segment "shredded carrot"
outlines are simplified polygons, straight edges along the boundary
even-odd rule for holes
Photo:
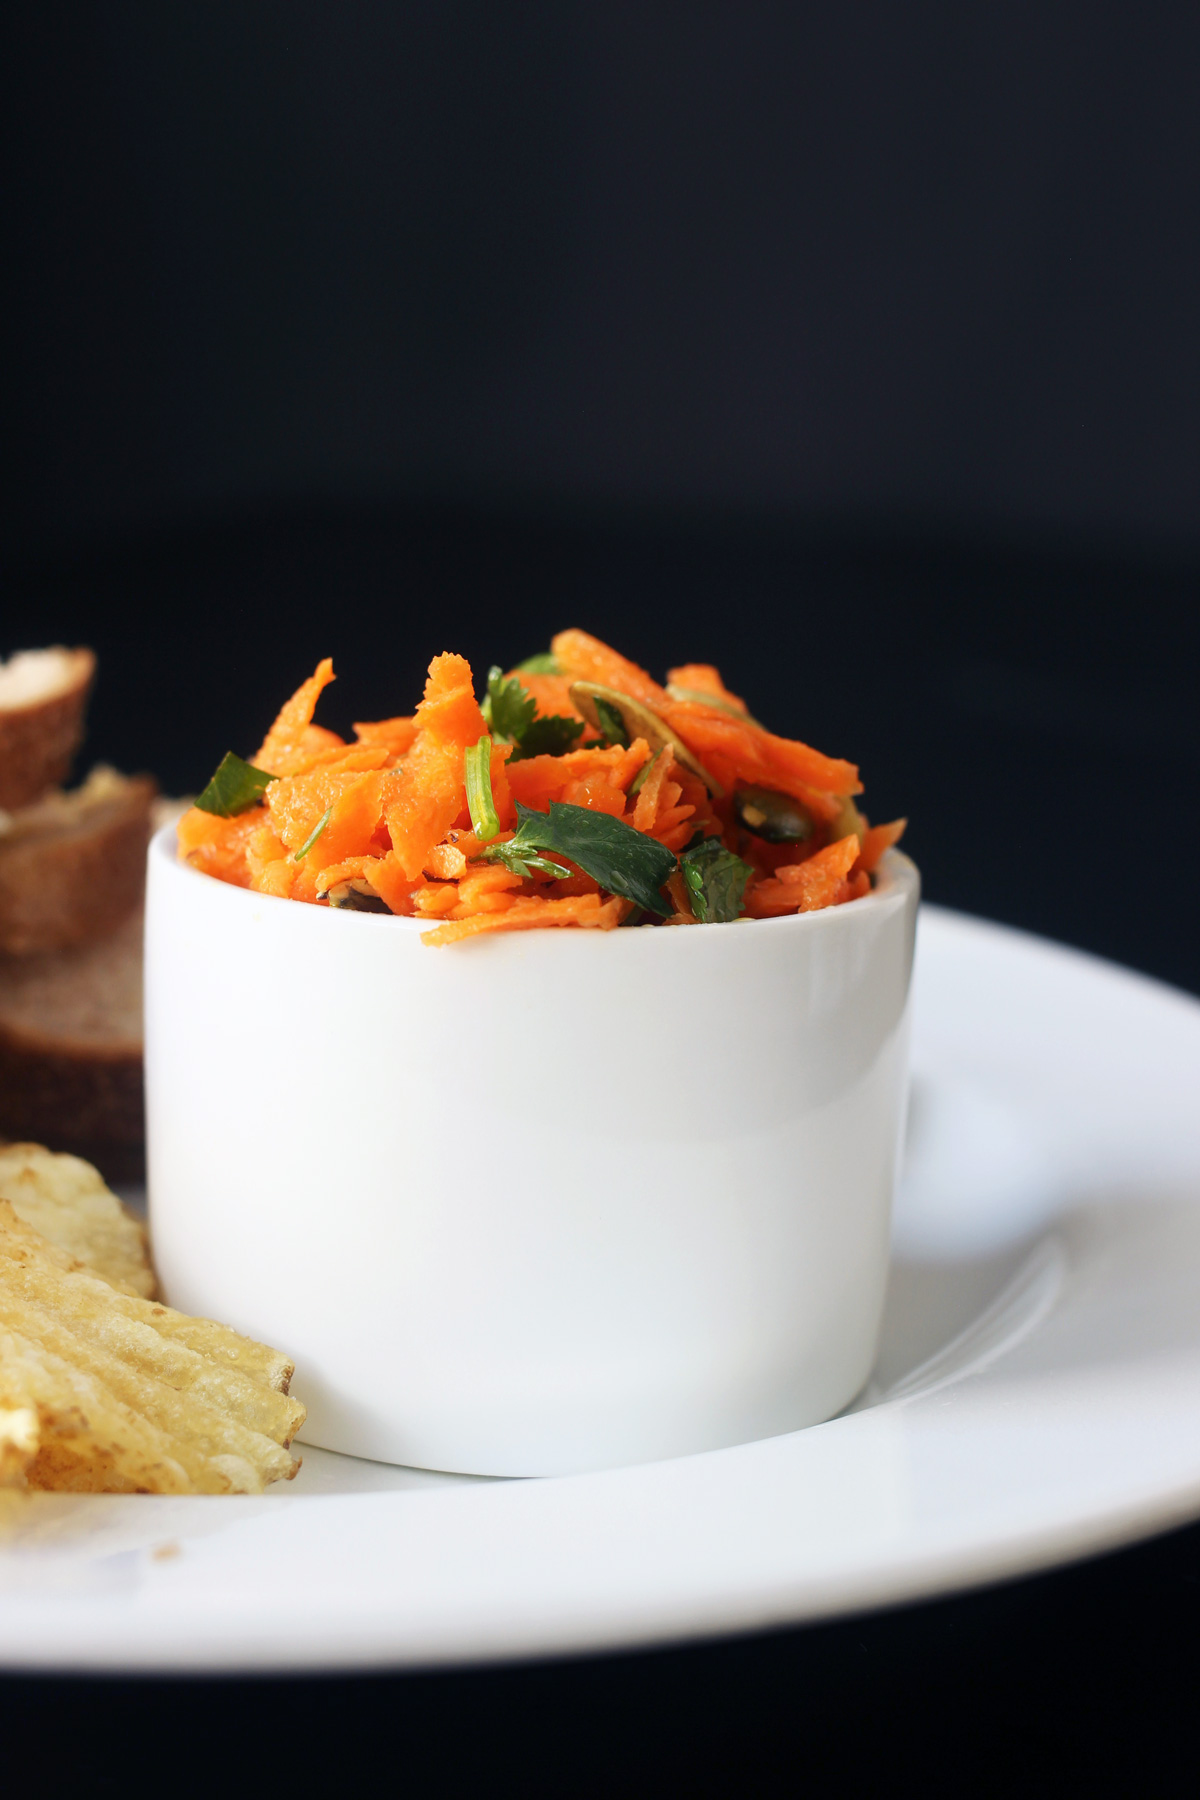
[[[462,657],[447,654],[433,658],[423,698],[416,714],[418,728],[410,750],[392,776],[385,807],[388,830],[398,862],[409,880],[419,877],[427,855],[465,811],[463,752],[487,733],[474,693],[470,667]]]
[[[385,745],[356,744],[347,746],[339,739],[332,744],[315,751],[305,758],[305,768],[294,772],[294,779],[321,770],[340,773],[352,773],[388,767],[392,760],[392,754]],[[316,732],[321,728],[313,726],[309,730]]]
[[[192,806],[181,818],[177,828],[180,857],[199,870],[231,884],[246,887],[250,886],[250,873],[247,861],[247,841],[262,824],[262,811],[258,808],[233,818],[220,818]]]
[[[552,641],[552,648],[564,675],[575,681],[583,680],[609,687],[656,707],[666,699],[665,690],[642,669],[599,640],[579,630],[572,629],[557,634]]]
[[[754,916],[765,916],[772,912],[818,910],[835,903],[839,887],[849,875],[859,853],[858,837],[852,835],[827,846],[797,865],[783,865],[776,870],[775,877],[752,886],[747,895],[747,910]]]
[[[610,929],[620,924],[623,910],[622,904],[617,898],[602,903],[597,895],[546,901],[535,897],[516,902],[504,913],[483,913],[445,924],[423,935],[423,942],[435,946],[443,946],[469,936],[491,931],[538,928],[545,926],[576,926]]]
[[[904,833],[905,820],[872,827],[850,798],[862,790],[856,765],[764,730],[711,664],[685,663],[669,671],[671,687],[694,697],[674,700],[646,671],[588,633],[570,629],[553,638],[558,673],[511,673],[534,703],[536,717],[578,716],[569,694],[573,681],[591,681],[637,700],[673,731],[704,768],[685,767],[668,741],[654,754],[646,737],[611,745],[589,726],[563,754],[522,754],[529,708],[504,721],[498,700],[493,731],[481,712],[470,665],[455,653],[435,656],[416,713],[356,724],[352,743],[314,722],[314,710],[334,671],[327,657],[282,707],[252,763],[274,779],[235,797],[242,807],[227,817],[192,807],[178,825],[179,855],[204,874],[272,896],[328,905],[331,890],[352,882],[397,914],[434,921],[424,941],[441,946],[478,934],[549,927],[612,929],[631,916],[646,924],[660,921],[632,899],[608,892],[587,868],[587,834],[578,839],[578,857],[554,850],[547,861],[521,849],[516,806],[544,815],[554,802],[610,817],[678,857],[699,841],[714,838],[751,868],[742,906],[748,917],[763,919],[853,902],[870,894],[880,862]],[[737,790],[748,785],[799,803],[811,823],[804,842],[780,844],[755,836],[739,808]],[[472,822],[466,787],[466,752],[489,738],[492,843],[486,847]],[[691,894],[677,861],[659,891],[672,907],[664,923],[695,923]],[[484,830],[477,758],[470,778],[479,831]],[[600,863],[596,873],[617,880],[619,867]],[[662,849],[648,864],[662,878]]]
[[[491,892],[476,895],[470,900],[460,899],[457,905],[449,911],[447,917],[452,920],[458,920],[482,914],[505,912],[517,904],[517,898],[513,894],[505,892]]]
[[[250,835],[246,848],[246,859],[252,885],[264,869],[274,862],[286,860],[288,852],[286,847],[274,829],[269,817],[264,817],[261,813],[257,815],[257,829]]]
[[[425,860],[424,870],[427,875],[441,880],[458,880],[467,873],[470,862],[479,856],[484,847],[471,831],[452,831],[442,843],[434,846]]]
[[[727,689],[717,669],[713,665],[690,664],[668,670],[668,685],[702,694],[707,694],[746,713],[747,709],[745,701]]]
[[[355,723],[353,728],[360,743],[371,745],[381,745],[393,754],[400,755],[410,748],[418,728],[416,717],[396,717],[382,721]]]
[[[421,884],[412,891],[413,910],[418,914],[439,916],[449,913],[459,904],[458,888],[454,882]]]
[[[514,670],[509,672],[507,679],[517,679],[536,703],[538,716],[555,716],[580,717],[568,693],[572,679],[564,675],[521,673]]]
[[[251,760],[255,766],[279,775],[297,772],[304,767],[308,757],[318,749],[342,742],[334,734],[311,724],[316,704],[325,687],[335,679],[331,658],[324,658],[315,672],[282,707],[257,753]]]
[[[743,722],[697,701],[668,701],[660,707],[663,716],[693,752],[703,760],[707,752],[715,751],[727,758],[739,778],[756,785],[769,785],[782,790],[781,779],[834,796],[862,792],[857,769],[853,764],[828,757],[800,742],[779,738],[748,721]]]
[[[586,747],[558,756],[540,755],[507,764],[507,778],[512,798],[535,810],[545,810],[551,801],[565,799],[567,787],[578,784],[585,791],[593,781],[599,781],[598,794],[613,788],[622,790],[622,809],[625,791],[650,755],[644,739],[636,739],[628,749],[617,747]],[[589,804],[585,798],[574,803]]]
[[[365,855],[356,855],[331,865],[320,865],[316,883],[317,892],[323,896],[331,889],[348,881],[361,880],[366,877],[369,866],[375,859]]]
[[[576,805],[620,818],[625,811],[626,797],[624,791],[602,774],[596,774],[584,780],[571,782],[564,788],[561,798],[564,803]]]
[[[267,789],[265,798],[273,826],[287,849],[298,852],[320,826],[320,856],[332,862],[359,851],[365,838],[369,838],[380,815],[385,776],[382,772],[363,773],[318,770],[307,775],[279,780]]]
[[[664,784],[675,771],[674,754],[667,746],[657,757],[636,797],[631,822],[636,828],[645,832],[652,832],[658,817],[661,797]],[[673,784],[679,792],[678,784]]]
[[[271,825],[264,822],[248,841],[246,857],[250,886],[257,892],[281,898],[291,897],[297,871],[297,867]]]
[[[493,893],[522,886],[522,877],[498,863],[480,865],[458,883],[459,900],[468,905],[476,900]]]
[[[882,856],[900,840],[907,826],[907,819],[899,819],[892,822],[868,828],[862,835],[859,868],[869,875],[875,871]]]

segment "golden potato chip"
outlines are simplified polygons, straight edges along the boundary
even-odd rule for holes
[[[123,1368],[113,1379],[123,1380],[127,1369],[167,1383],[174,1391],[194,1394],[197,1401],[212,1404],[279,1443],[290,1443],[304,1412],[290,1397],[249,1378],[240,1369],[211,1361],[183,1343],[159,1336],[156,1326],[171,1315],[166,1307],[142,1301],[126,1312],[113,1307],[107,1285],[84,1269],[64,1272],[48,1260],[30,1254],[27,1240],[0,1231],[0,1311],[9,1325],[35,1334],[50,1347],[64,1329],[77,1339],[76,1360],[82,1366],[87,1355],[119,1357]]]
[[[38,1419],[36,1409],[30,1404],[16,1406],[0,1403],[0,1488],[24,1484],[25,1471],[35,1455],[39,1441]]]
[[[149,1259],[146,1232],[141,1223],[107,1187],[96,1169],[76,1156],[52,1153],[38,1144],[0,1144],[0,1198],[9,1202],[18,1216],[44,1238],[124,1291],[151,1298],[155,1291],[155,1280]]]
[[[286,1396],[289,1360],[210,1321],[191,1320],[157,1303],[121,1292],[41,1238],[0,1199],[0,1416],[12,1414],[9,1482],[22,1479],[31,1487],[86,1491],[177,1493],[260,1492],[267,1483],[294,1475],[299,1465],[286,1449],[305,1417],[304,1406]],[[31,1406],[36,1417],[36,1445],[30,1454],[28,1417]]]
[[[156,1302],[153,1314],[155,1328],[162,1338],[177,1340],[223,1367],[237,1369],[252,1380],[279,1393],[287,1394],[295,1364],[284,1354],[241,1335],[231,1329],[207,1319],[189,1316]],[[5,1219],[0,1198],[0,1216],[8,1236],[35,1243],[41,1255],[63,1271],[95,1273],[64,1250],[46,1240],[12,1212]],[[116,1315],[145,1317],[139,1297],[114,1284],[114,1293],[106,1298]]]
[[[23,1486],[78,1492],[142,1492],[186,1494],[198,1491],[181,1466],[171,1457],[168,1437],[107,1394],[100,1384],[32,1341],[0,1328],[0,1393],[16,1382],[32,1395],[37,1442],[25,1468]]]
[[[3,1358],[4,1335],[0,1333],[0,1489],[25,1485],[24,1472],[37,1450],[39,1439],[37,1412],[28,1383],[24,1378],[15,1357]]]

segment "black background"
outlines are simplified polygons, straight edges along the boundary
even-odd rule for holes
[[[1200,16],[1191,5],[489,6],[447,4],[13,6],[0,65],[8,316],[0,651],[58,640],[92,642],[102,658],[88,750],[191,791],[228,746],[251,752],[276,705],[327,651],[340,673],[321,715],[334,725],[413,707],[428,656],[443,648],[509,663],[576,622],[648,665],[713,659],[768,723],[862,762],[872,816],[906,813],[929,897],[1085,946],[1197,991],[1200,370],[1197,358]],[[1195,1529],[1092,1565],[968,1598],[746,1642],[512,1671],[303,1683],[1,1685],[2,1715],[53,1741],[58,1772],[106,1785],[164,1768],[153,1727],[205,1743],[223,1778],[386,1767],[420,1793],[476,1784],[536,1793],[872,1792],[906,1778],[943,1792],[1193,1792],[1198,1555]]]

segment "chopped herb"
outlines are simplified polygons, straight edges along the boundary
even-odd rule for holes
[[[486,695],[481,704],[481,711],[495,738],[502,742],[519,742],[532,723],[536,713],[536,702],[515,676],[506,680],[499,666],[494,666],[489,670]]]
[[[482,860],[501,863],[512,872],[527,880],[537,872],[554,878],[570,878],[572,870],[537,854],[524,853],[513,848],[513,844],[510,840],[490,842],[483,853]]]
[[[331,802],[309,836],[298,850],[294,854],[292,860],[298,863],[304,859],[327,827],[333,812],[333,803]]]
[[[595,694],[593,702],[598,719],[599,728],[606,744],[628,749],[630,741],[629,734],[620,710],[611,702]]]
[[[718,837],[708,837],[686,850],[680,858],[680,865],[696,919],[702,923],[722,923],[735,921],[741,913],[746,885],[753,873],[750,866],[726,848]]]
[[[511,759],[515,762],[536,755],[563,755],[574,749],[584,729],[584,721],[565,715],[554,714],[534,718],[522,734]]]
[[[549,651],[534,654],[517,665],[517,673],[559,675],[561,671],[557,658],[553,652]]]
[[[260,803],[267,785],[278,777],[258,768],[230,752],[225,755],[209,782],[195,801],[196,807],[216,816],[228,818],[239,815]]]
[[[671,912],[658,891],[676,867],[676,856],[653,838],[608,814],[564,802],[550,802],[548,814],[534,811],[517,803],[518,830],[505,848],[520,857],[531,851],[554,851],[568,858],[605,888],[664,918]]]
[[[485,735],[472,747],[467,748],[464,754],[465,787],[473,831],[480,842],[486,842],[496,837],[500,829],[500,822],[495,807],[490,772],[493,743],[491,737]]]
[[[661,745],[641,767],[635,776],[627,791],[629,799],[636,798],[655,764],[663,752]]]
[[[489,672],[486,693],[480,708],[496,741],[513,744],[513,761],[541,754],[562,755],[574,748],[584,729],[583,722],[568,715],[537,716],[537,703],[516,676],[505,679],[499,667],[493,666]]]

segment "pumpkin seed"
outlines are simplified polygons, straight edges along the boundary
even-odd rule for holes
[[[718,797],[723,793],[722,787],[672,729],[647,705],[613,689],[591,682],[575,682],[569,690],[572,703],[593,729],[604,731],[604,717],[616,713],[630,744],[639,737],[646,741],[653,753],[669,746],[678,763],[701,780],[711,795]]]
[[[857,807],[853,798],[847,795],[840,798],[838,817],[831,823],[831,841],[838,841],[853,834],[858,836],[860,843],[867,828],[867,822]]]
[[[670,683],[665,690],[670,698],[677,701],[699,703],[725,713],[732,717],[763,729],[759,721],[750,715],[748,711],[723,697],[715,696],[706,691]]]
[[[736,816],[746,829],[769,843],[804,842],[812,836],[814,823],[808,811],[793,797],[761,787],[743,787],[735,791],[733,803]]]
[[[323,896],[332,908],[359,912],[380,913],[390,913],[390,909],[382,898],[374,892],[365,881],[349,880],[336,885]]]

